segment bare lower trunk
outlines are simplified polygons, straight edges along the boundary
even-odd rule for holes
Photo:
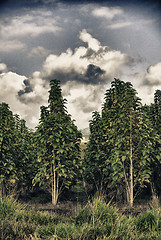
[[[152,199],[152,204],[156,206],[159,205],[159,201],[158,196],[156,192],[156,189],[153,183],[151,183],[151,187]]]
[[[130,201],[130,191],[129,187],[126,187],[126,196],[127,202],[129,205]]]
[[[1,197],[7,196],[6,195],[6,190],[5,183],[3,181],[0,185],[0,193]]]
[[[134,200],[133,193],[133,159],[132,144],[132,125],[131,116],[130,118],[130,207],[133,207],[133,198]]]
[[[57,205],[59,193],[58,189],[59,191],[58,187],[59,188],[58,184],[59,180],[59,176],[58,178],[55,168],[55,166],[52,166],[52,174],[53,172],[52,181],[52,203],[53,205]]]
[[[52,203],[53,205],[57,205],[59,192],[59,177],[57,173],[56,174],[55,159],[55,155],[53,150],[53,157],[54,163],[55,164],[51,163],[51,173],[52,179],[51,177],[52,184],[51,182],[52,192]]]

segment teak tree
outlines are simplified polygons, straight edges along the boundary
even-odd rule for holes
[[[15,183],[16,183],[17,193],[22,193],[22,192],[30,190],[32,187],[32,179],[34,178],[36,171],[37,150],[35,145],[34,142],[34,132],[33,132],[27,128],[25,120],[21,119],[18,115],[14,115],[15,126],[14,143],[14,160],[16,168],[16,172],[17,179]]]
[[[3,104],[0,104],[0,189],[3,196],[7,193],[9,185],[13,183],[17,177],[16,176],[16,168],[14,160],[14,133],[14,119],[13,114],[10,110],[9,105],[5,103],[1,103]]]
[[[146,158],[150,167],[150,181],[149,183],[151,187],[152,197],[154,199],[158,198],[158,194],[161,189],[161,185],[160,181],[161,177],[161,130],[161,91],[157,89],[154,95],[154,103],[148,106],[149,105],[145,105],[142,107],[143,117],[144,117],[143,121],[146,125],[148,129],[148,134],[147,139],[146,146],[144,150],[144,158]]]
[[[101,116],[100,115],[97,111],[93,112],[92,119],[89,124],[90,129],[90,133],[89,142],[85,151],[84,159],[83,163],[84,169],[83,175],[84,173],[84,178],[91,184],[92,184],[99,194],[101,194],[104,189],[105,178],[104,173],[105,162],[107,157],[107,153],[104,147],[105,147],[104,138],[104,127]]]
[[[39,167],[38,172],[34,180],[35,183],[38,182],[41,184],[45,184],[50,187],[52,196],[52,204],[56,205],[60,194],[63,187],[69,187],[72,181],[76,176],[79,170],[80,164],[80,140],[82,136],[80,131],[78,131],[74,123],[71,119],[71,116],[67,112],[65,105],[65,101],[62,96],[61,92],[60,81],[58,80],[54,80],[50,81],[51,88],[49,94],[48,107],[41,106],[41,112],[40,123],[37,129],[37,139],[39,146],[39,158],[38,156]]]
[[[145,166],[147,162],[144,160],[142,149],[145,142],[145,136],[147,132],[145,128],[143,132],[143,126],[140,99],[136,96],[136,92],[131,83],[126,83],[116,78],[111,84],[111,88],[106,91],[104,105],[103,103],[102,114],[100,121],[100,128],[97,124],[97,134],[99,134],[99,141],[93,141],[94,139],[90,137],[90,140],[87,149],[86,154],[88,157],[92,156],[91,148],[100,149],[97,152],[97,164],[98,170],[101,166],[105,181],[109,188],[115,187],[115,189],[124,188],[126,192],[126,197],[127,201],[131,207],[133,206],[134,196],[134,189],[136,185],[143,185],[149,178],[149,168]],[[90,158],[91,162],[91,167],[93,159]],[[95,124],[94,118],[92,123]],[[96,158],[96,153],[94,155]]]

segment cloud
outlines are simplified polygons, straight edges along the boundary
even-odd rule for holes
[[[88,48],[89,48],[95,51],[98,51],[100,47],[100,42],[96,39],[92,37],[89,33],[87,33],[86,29],[83,29],[80,33],[80,39],[84,42],[88,43]]]
[[[145,85],[154,86],[154,85],[156,86],[161,85],[161,62],[157,62],[159,63],[149,66],[147,70],[147,75],[146,73],[145,78],[143,84]]]
[[[0,66],[1,72],[3,69],[3,73],[0,74],[0,89],[4,89],[1,91],[0,98],[0,102],[6,102],[10,107],[14,114],[19,114],[21,118],[26,120],[29,127],[34,128],[37,123],[38,125],[38,121],[40,113],[40,105],[46,105],[47,103],[48,96],[49,84],[45,82],[41,79],[39,77],[39,73],[37,72],[33,73],[32,77],[29,79],[25,76],[20,75],[13,72],[9,72],[8,73],[6,64],[1,63]]]
[[[7,72],[8,70],[7,69],[7,65],[3,63],[0,63],[0,74],[3,73]]]
[[[43,57],[47,57],[47,55],[48,55],[50,51],[41,46],[37,46],[39,47],[34,48],[33,47],[31,51],[28,55],[29,58],[40,57],[40,58]]]
[[[31,77],[32,78],[26,79],[23,83],[23,87],[18,93],[18,99],[23,103],[27,104],[29,103],[40,104],[45,101],[46,101],[48,95],[49,83],[46,82],[40,78],[40,72],[34,72]]]
[[[150,25],[156,21],[152,18],[142,19],[137,20],[139,19],[136,20],[136,19],[132,21],[129,21],[126,16],[126,19],[124,16],[124,22],[123,20],[119,21],[121,20],[108,24],[107,27],[109,29],[118,29],[131,26],[132,24],[135,27],[146,25]]]
[[[67,107],[68,111],[76,121],[76,123],[79,129],[81,129],[85,127],[88,127],[88,123],[92,116],[92,112],[98,110],[99,112],[101,108],[101,104],[103,101],[105,86],[103,85],[87,85],[80,83],[76,82],[72,83],[68,82],[62,85],[62,91],[63,97],[65,94],[65,96],[68,101]]]
[[[27,121],[28,125],[32,128],[34,128],[38,123],[38,122],[40,115],[40,106],[43,105],[47,105],[48,103],[48,96],[49,84],[50,83],[46,82],[40,78],[40,72],[34,72],[30,78],[23,81],[23,89],[22,87],[20,91],[18,91],[17,96],[18,101],[22,104],[29,107],[29,109],[25,112],[27,112],[27,116],[25,118]]]
[[[92,11],[92,15],[96,17],[100,17],[103,18],[101,17],[108,19],[113,19],[115,16],[123,14],[123,9],[119,7],[101,7],[97,8]]]
[[[78,111],[82,111],[84,113],[91,113],[96,110],[100,109],[102,101],[102,99],[104,92],[104,87],[100,85],[89,85],[88,88],[83,88],[83,85],[81,88],[82,91],[80,92],[82,93],[80,97],[78,94],[78,96],[74,98],[72,102],[75,106],[75,107]]]
[[[3,91],[1,91],[0,98],[0,102],[4,102],[8,103],[14,113],[21,114],[21,116],[26,117],[25,111],[28,107],[19,102],[17,98],[17,92],[21,90],[23,88],[24,84],[23,81],[27,78],[24,76],[22,76],[12,72],[8,72],[4,73],[1,73],[0,76],[0,89],[3,89]]]
[[[116,29],[125,27],[129,26],[133,24],[134,23],[129,21],[125,21],[123,22],[119,22],[108,25],[107,28],[112,29]]]
[[[118,51],[114,50],[107,46],[102,46],[100,42],[96,39],[84,29],[80,33],[80,39],[84,42],[82,43],[87,43],[87,46],[80,46],[73,51],[69,49],[59,55],[54,54],[50,54],[46,59],[43,65],[43,69],[39,76],[39,77],[43,79],[47,82],[52,79],[59,79],[61,82],[63,91],[62,92],[65,97],[68,101],[67,107],[69,112],[76,121],[76,123],[79,128],[83,128],[85,123],[90,119],[92,115],[92,111],[100,109],[104,94],[108,84],[112,81],[115,76],[121,78],[124,66],[129,67],[132,61],[127,55]],[[30,93],[26,94],[30,96]],[[80,115],[84,117],[80,118]]]
[[[2,52],[6,53],[15,51],[24,50],[26,49],[26,45],[20,41],[16,40],[0,40],[0,52]]]
[[[123,78],[124,81],[128,81],[132,82],[133,85],[136,90],[137,88],[138,96],[142,99],[142,103],[145,104],[152,104],[150,103],[154,102],[154,94],[157,89],[161,89],[161,62],[158,62],[157,64],[151,65],[147,68],[147,72],[145,73],[142,71],[140,71],[128,74],[127,75],[127,71],[126,74]]]
[[[42,34],[49,33],[55,33],[61,30],[62,29],[58,26],[57,22],[53,16],[51,11],[39,10],[36,11],[31,11],[30,14],[20,15],[9,18],[3,20],[1,24],[1,30],[0,32],[2,37],[8,39],[28,36],[33,37],[37,37]]]
[[[101,46],[101,43],[85,30],[80,31],[80,38],[83,42],[88,43],[88,47],[81,46],[75,49],[74,52],[70,49],[67,49],[67,51],[60,54],[61,55],[56,55],[52,54],[47,57],[45,63],[44,61],[43,70],[40,76],[44,79],[53,79],[58,78],[64,83],[71,81],[75,81],[80,82],[86,84],[94,84],[94,85],[99,83],[103,84],[111,80],[121,74],[121,66],[128,64],[131,60],[127,55],[109,48],[108,46]]]

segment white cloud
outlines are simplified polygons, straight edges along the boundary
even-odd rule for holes
[[[24,86],[24,85],[23,81],[27,78],[24,76],[22,76],[12,72],[6,72],[8,73],[4,73],[0,74],[0,89],[2,90],[0,96],[0,102],[6,102],[11,108],[11,109],[13,112],[21,115],[21,117],[26,117],[26,113],[25,112],[28,108],[28,107],[21,103],[19,101],[17,98],[17,92],[21,90]]]
[[[26,49],[26,45],[23,43],[17,40],[0,40],[0,52],[6,52],[4,53],[15,51],[24,50]]]
[[[7,72],[7,65],[3,63],[0,63],[0,74],[3,73]]]
[[[40,115],[40,107],[41,105],[45,105],[45,107],[48,103],[48,96],[49,84],[50,83],[46,82],[40,78],[40,72],[34,72],[31,77],[32,78],[28,79],[30,85],[31,91],[27,92],[25,92],[25,86],[21,89],[24,90],[24,93],[19,95],[18,98],[21,103],[24,104],[30,108],[27,111],[27,115],[25,118],[27,121],[29,127],[34,128],[38,123],[38,122]]]
[[[98,8],[97,8],[92,11],[92,15],[96,17],[102,17],[108,19],[112,19],[117,15],[123,14],[123,9],[122,9],[119,7],[100,7]]]
[[[40,76],[40,72],[34,72],[29,80],[30,86],[32,90],[32,91],[25,93],[20,96],[21,101],[26,103],[27,105],[28,103],[35,104],[41,104],[46,101],[48,94],[49,84],[43,80],[42,80]]]
[[[81,59],[81,55],[82,57],[86,52],[86,48],[83,47],[77,48],[74,53],[73,53],[71,49],[69,49],[65,52],[60,54],[59,56],[52,54],[48,56],[43,66],[43,70],[42,75],[44,78],[49,76],[53,74],[53,72],[57,71],[58,72],[62,72],[65,74],[72,71],[73,70],[77,72],[79,74],[83,74],[84,72],[84,70],[88,63],[88,60],[84,59]],[[71,80],[70,78],[69,80]]]
[[[76,82],[73,84],[70,83],[72,82],[68,82],[63,85],[62,86],[62,92],[63,96],[68,95],[64,97],[66,97],[68,101],[67,107],[68,111],[76,121],[76,125],[77,125],[79,129],[84,129],[82,128],[88,127],[88,123],[89,121],[92,117],[92,112],[95,111],[100,111],[102,102],[103,100],[105,88],[104,85],[86,85]]]
[[[73,53],[71,49],[67,49],[67,51],[58,55],[51,54],[47,58],[43,66],[43,70],[41,76],[44,78],[49,78],[62,77],[61,81],[66,82],[71,80],[82,81],[88,76],[91,81],[93,76],[93,82],[89,83],[93,84],[96,79],[94,79],[97,70],[101,77],[103,77],[103,72],[100,71],[104,71],[104,77],[107,78],[112,77],[110,78],[116,77],[121,70],[121,68],[124,64],[128,64],[130,60],[127,55],[120,52],[121,51],[116,51],[111,49],[107,46],[101,46],[100,42],[96,39],[91,36],[86,30],[82,30],[80,34],[80,39],[85,42],[88,42],[88,47],[82,47],[76,48]],[[96,71],[91,73],[94,75],[88,75],[90,74],[89,70]],[[91,69],[88,69],[89,65],[95,66]]]
[[[136,28],[138,28],[138,26],[150,25],[156,21],[152,18],[151,19],[149,18],[145,19],[147,18],[143,18],[138,20],[139,19],[134,19],[130,21],[127,19],[129,18],[124,16],[124,21],[119,21],[121,20],[108,24],[107,27],[109,29],[118,29],[126,27],[133,25]]]
[[[161,62],[156,63],[158,64],[152,65],[147,69],[147,73],[145,77],[145,79],[148,83],[150,85],[161,85]]]
[[[37,125],[40,113],[40,107],[41,105],[45,105],[47,104],[48,96],[49,85],[40,78],[39,77],[40,72],[37,72],[33,73],[32,77],[29,81],[25,76],[19,75],[13,72],[6,72],[0,74],[0,89],[2,90],[0,96],[0,102],[5,102],[9,105],[11,109],[14,114],[19,114],[21,118],[26,120],[27,121],[27,125],[31,128],[33,128]],[[30,82],[31,92],[22,94],[23,95],[19,96],[19,92],[24,90],[26,86],[24,81],[28,81]],[[4,68],[3,69],[7,70],[7,66],[4,64],[5,65],[0,64],[0,66]]]
[[[1,23],[1,34],[3,38],[13,38],[29,36],[32,37],[36,37],[40,35],[40,34],[49,33],[55,33],[61,30],[62,29],[58,26],[57,22],[53,16],[51,11],[47,11],[41,10],[43,11],[31,11],[30,16],[29,14],[16,16],[17,17],[12,17]]]
[[[27,77],[23,76],[17,74],[13,72],[6,72],[8,73],[4,73],[0,74],[0,81],[1,89],[3,89],[3,96],[5,91],[16,91],[20,90],[23,86],[24,85],[23,82],[26,78]]]
[[[86,30],[87,29],[83,29],[80,34],[80,39],[84,42],[88,43],[88,48],[90,48],[96,51],[98,51],[100,47],[100,42],[96,39],[91,36]]]
[[[119,22],[108,25],[107,28],[114,29],[122,28],[125,27],[129,26],[133,24],[134,23],[129,21],[125,21],[123,22]]]
[[[150,103],[154,102],[154,94],[157,89],[161,89],[161,62],[159,62],[155,64],[150,66],[147,68],[147,72],[145,73],[142,71],[137,72],[128,75],[127,72],[125,74],[123,78],[124,81],[130,81],[133,85],[136,90],[137,90],[138,94],[138,95],[141,99],[143,104],[152,104]]]

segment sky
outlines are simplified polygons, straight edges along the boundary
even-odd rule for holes
[[[39,122],[40,114],[40,105],[48,106],[48,93],[50,80],[57,79],[61,81],[62,94],[67,100],[67,108],[79,129],[88,127],[93,111],[100,111],[103,103],[106,90],[109,89],[114,78],[118,78],[123,81],[132,83],[142,101],[143,105],[153,103],[154,94],[157,89],[161,89],[161,6],[158,1],[112,0],[92,0],[14,0],[3,0],[0,4],[0,102],[7,102],[14,114],[19,114],[22,119],[25,119],[28,127],[34,129]]]

